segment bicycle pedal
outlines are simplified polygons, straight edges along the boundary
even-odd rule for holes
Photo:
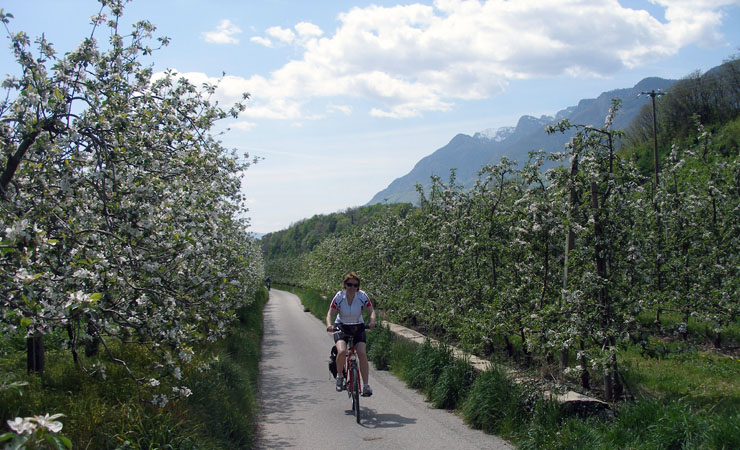
[[[367,393],[367,395],[364,391],[361,395],[364,397],[371,397],[372,395],[372,393]]]

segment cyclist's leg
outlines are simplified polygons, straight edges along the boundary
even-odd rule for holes
[[[356,349],[360,365],[360,370],[362,378],[364,385],[369,385],[368,378],[369,372],[369,368],[366,350],[366,344],[363,342],[359,342],[361,343],[356,344]]]
[[[343,370],[346,359],[347,344],[344,340],[340,340],[336,342],[337,352],[337,356],[336,360],[338,373]]]
[[[337,355],[336,359],[337,369],[338,374],[340,377],[345,366],[347,346],[346,341],[340,339],[335,342],[337,349]]]

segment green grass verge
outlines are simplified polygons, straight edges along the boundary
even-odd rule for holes
[[[711,408],[734,411],[740,410],[740,358],[703,350],[681,342],[661,342],[652,346],[652,352],[647,356],[641,347],[631,347],[621,352],[619,358],[628,382],[641,396],[651,396],[663,398],[683,398],[696,408]]]
[[[238,311],[239,319],[227,339],[195,350],[194,361],[202,362],[183,372],[182,384],[192,389],[192,395],[185,399],[171,401],[161,408],[139,400],[140,390],[120,365],[107,361],[106,378],[85,376],[74,364],[70,355],[52,345],[47,348],[47,367],[43,374],[30,376],[25,374],[25,355],[16,343],[1,339],[3,355],[0,365],[0,381],[28,382],[27,386],[18,389],[0,389],[0,434],[7,432],[6,421],[15,418],[50,413],[64,413],[62,434],[71,440],[75,448],[146,449],[200,449],[253,448],[256,438],[258,368],[262,330],[262,309],[267,298],[267,291],[263,290],[252,304]],[[116,349],[133,369],[154,363],[142,349],[129,346]],[[210,368],[204,371],[206,361]]]

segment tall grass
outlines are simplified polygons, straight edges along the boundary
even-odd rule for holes
[[[380,326],[375,330],[369,331],[373,345],[368,345],[367,352],[369,361],[372,361],[377,370],[388,370],[390,367],[390,363],[392,355],[393,334],[388,327]]]
[[[68,353],[51,345],[47,348],[47,367],[43,374],[30,376],[25,374],[25,354],[13,341],[1,339],[3,356],[0,362],[0,381],[10,379],[29,383],[19,391],[11,389],[0,390],[0,426],[4,427],[9,419],[47,413],[64,413],[62,433],[71,440],[75,448],[116,449],[201,449],[252,448],[256,438],[257,403],[256,398],[260,342],[262,334],[262,309],[268,295],[265,289],[254,302],[238,312],[239,319],[227,339],[197,350],[194,359],[204,363],[184,371],[181,382],[192,390],[191,397],[172,401],[162,408],[140,400],[142,393],[122,366],[107,361],[105,376],[89,377],[76,367]],[[155,363],[142,348],[116,347],[134,370]],[[207,370],[202,369],[208,360],[211,367]],[[8,429],[0,428],[0,434]]]
[[[506,436],[512,436],[521,428],[526,418],[523,402],[524,396],[519,385],[510,380],[507,374],[497,366],[493,366],[490,370],[483,372],[476,377],[469,394],[465,399],[462,410],[465,420],[473,427],[491,433]]]
[[[555,424],[537,425],[530,426],[518,441],[520,449],[571,449],[575,448],[596,449],[731,449],[740,448],[740,418],[738,414],[723,416],[718,416],[707,410],[698,410],[691,406],[689,402],[679,399],[667,402],[659,399],[641,399],[635,402],[626,403],[618,410],[615,419],[609,421],[595,418],[585,419],[563,417]]]
[[[457,359],[453,359],[450,363],[445,366],[440,376],[432,388],[429,396],[432,404],[435,408],[452,409],[456,409],[460,407],[462,400],[466,398],[471,387],[475,379],[475,372],[468,361]]]

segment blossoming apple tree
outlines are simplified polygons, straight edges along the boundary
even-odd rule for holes
[[[105,350],[113,360],[126,366],[109,345],[112,341],[141,345],[162,357],[155,374],[131,374],[142,382],[163,373],[180,376],[179,365],[189,361],[198,342],[220,338],[233,318],[235,308],[251,299],[264,276],[260,250],[248,233],[239,181],[250,163],[225,149],[212,135],[217,121],[240,114],[248,97],[226,110],[211,100],[217,86],[197,87],[170,70],[155,77],[152,70],[141,62],[155,50],[149,46],[155,26],[145,21],[134,24],[126,35],[120,24],[125,2],[102,0],[100,13],[92,17],[93,33],[75,49],[60,56],[42,36],[32,44],[26,33],[11,31],[12,14],[0,12],[18,68],[3,84],[5,97],[0,106],[0,287],[0,332],[5,335],[19,333],[29,338],[29,370],[43,370],[43,335],[62,330],[74,359],[83,369],[104,374],[104,365],[93,358],[87,367],[80,354],[83,347],[88,357]],[[108,41],[98,42],[99,28],[108,28]],[[167,45],[167,38],[159,38],[159,46]]]

